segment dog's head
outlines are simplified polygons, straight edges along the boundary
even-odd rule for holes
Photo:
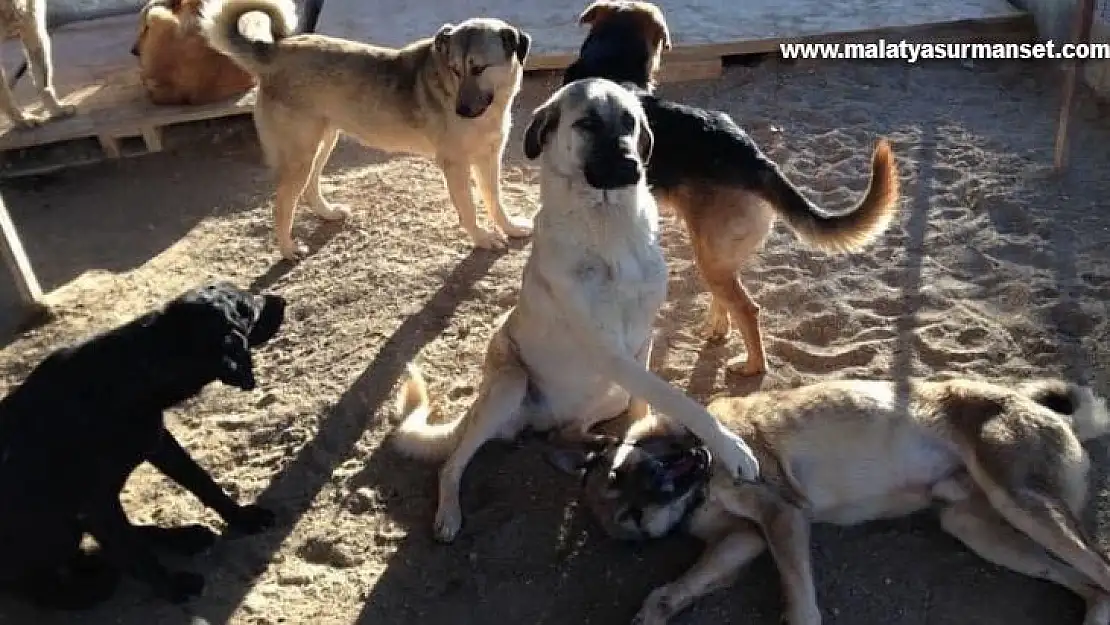
[[[169,302],[154,319],[159,331],[181,356],[200,369],[203,377],[210,380],[216,379],[242,390],[253,390],[256,386],[251,349],[266,342],[275,336],[284,320],[286,301],[278,295],[255,295],[226,282],[215,282],[189,291]]]
[[[458,24],[444,24],[433,38],[433,48],[443,64],[457,81],[455,111],[457,115],[471,120],[484,114],[497,98],[507,99],[519,91],[524,63],[531,48],[531,38],[529,34],[501,20],[492,18],[470,18]]]
[[[669,30],[661,9],[653,3],[634,0],[598,0],[587,7],[579,17],[579,24],[589,26],[590,30],[580,50],[578,59],[564,73],[564,84],[577,79],[594,76],[608,78],[617,82],[631,82],[644,89],[651,89],[654,85],[663,52],[671,49],[672,45]]]
[[[142,8],[138,16],[138,32],[130,53],[134,56],[141,58],[144,48],[151,37],[158,38],[158,31],[175,31],[181,28],[177,16],[184,8],[186,13],[199,11],[200,4],[199,0],[149,0]]]
[[[582,481],[584,502],[591,515],[608,535],[617,539],[634,541],[662,537],[678,527],[703,500],[702,493],[710,478],[711,456],[707,449],[691,436],[653,436],[632,443],[614,441],[585,447],[554,450],[547,455],[548,461],[562,471],[579,477]]]
[[[560,175],[572,179],[584,177],[586,183],[596,190],[610,190],[633,186],[641,183],[644,176],[644,166],[651,154],[654,138],[639,100],[632,92],[606,79],[591,78],[573,82],[560,88],[545,102],[534,110],[532,119],[524,134],[524,155],[533,160],[542,155],[547,165]]]

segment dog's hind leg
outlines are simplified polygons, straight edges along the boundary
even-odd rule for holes
[[[349,216],[350,211],[347,207],[329,203],[323,196],[321,185],[321,175],[339,139],[339,131],[333,128],[329,130],[320,144],[315,156],[310,177],[305,190],[308,202],[314,213],[323,220],[332,221],[342,220]]]
[[[33,27],[29,24],[21,30],[21,37],[33,78],[45,105],[52,117],[59,118],[71,116],[77,113],[77,106],[62,104],[57,98],[53,78],[53,62],[50,38],[46,26],[45,4],[43,1],[38,8],[34,17]]]
[[[259,100],[254,111],[255,124],[268,161],[276,172],[277,183],[273,212],[275,233],[281,255],[288,260],[297,260],[307,255],[309,249],[304,245],[296,242],[292,235],[293,220],[297,204],[309,180],[321,143],[325,140],[328,127],[324,119],[306,119],[287,109],[281,104]]]
[[[1054,557],[1040,545],[1005,521],[979,492],[968,499],[943,508],[940,513],[940,522],[943,529],[985,560],[1027,576],[1052,582],[1071,590],[1087,602],[1088,613],[1083,625],[1106,625],[1110,618],[1110,595],[1100,590],[1084,575]]]
[[[8,83],[8,78],[2,67],[0,67],[0,108],[11,120],[16,127],[23,128],[29,128],[40,124],[45,120],[40,116],[29,113],[20,108]]]
[[[435,538],[441,542],[449,543],[454,540],[462,526],[462,514],[459,496],[462,474],[477,451],[484,443],[496,437],[506,435],[521,411],[527,388],[528,378],[526,372],[519,364],[510,361],[489,372],[483,381],[479,395],[466,418],[463,432],[455,448],[440,470],[438,505],[434,529]]]
[[[491,153],[480,156],[472,165],[472,170],[476,184],[479,190],[486,208],[487,213],[491,219],[507,236],[516,238],[530,236],[533,230],[532,220],[521,216],[509,217],[506,213],[502,202],[501,191],[502,150],[497,150]]]
[[[95,504],[89,507],[81,517],[85,528],[101,545],[104,555],[121,569],[129,571],[138,578],[152,585],[156,591],[174,602],[183,602],[200,594],[204,586],[204,578],[199,574],[182,571],[172,572],[163,566],[151,551],[148,544],[129,522],[116,493],[105,494],[95,499]]]
[[[729,532],[718,541],[712,543],[691,568],[675,581],[655,589],[647,598],[633,621],[634,625],[664,625],[667,621],[692,604],[695,600],[730,584],[740,569],[766,550],[766,543],[756,527],[753,525],[747,528]]]

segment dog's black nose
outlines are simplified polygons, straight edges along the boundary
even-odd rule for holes
[[[639,162],[630,157],[621,155],[614,158],[600,159],[589,162],[584,171],[587,183],[593,188],[603,190],[611,190],[636,185],[639,181],[643,173]]]
[[[139,55],[139,51],[137,45],[136,45],[132,47],[130,51],[131,55],[138,57]]]

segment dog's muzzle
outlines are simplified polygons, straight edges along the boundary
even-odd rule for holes
[[[474,119],[483,115],[489,108],[493,101],[493,94],[480,94],[473,100],[460,98],[457,102],[455,112],[461,117],[469,119]]]
[[[624,154],[611,152],[604,155],[600,155],[596,158],[591,158],[584,168],[584,173],[587,184],[598,190],[612,190],[637,185],[644,174],[640,164],[636,159]]]

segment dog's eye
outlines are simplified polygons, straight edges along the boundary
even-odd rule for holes
[[[601,123],[599,119],[595,117],[585,117],[575,122],[574,126],[582,130],[589,132],[598,132],[601,128]]]
[[[473,66],[470,71],[471,75],[476,77],[481,75],[487,68],[487,66]]]
[[[634,116],[626,110],[621,114],[620,121],[622,128],[626,133],[630,133],[635,130],[636,121]]]

